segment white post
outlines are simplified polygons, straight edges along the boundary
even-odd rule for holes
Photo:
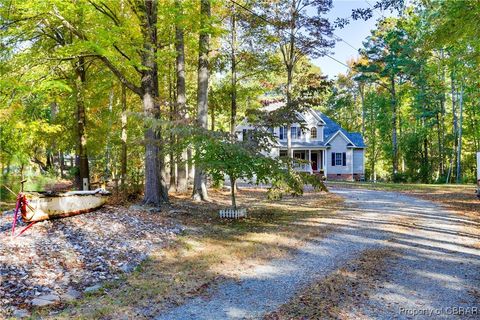
[[[365,174],[365,149],[362,149],[362,172],[363,180],[366,181]]]
[[[311,149],[308,149],[308,156],[307,160],[308,158],[309,173],[312,174],[313,174],[312,166],[311,165]]]
[[[352,181],[356,180],[354,178],[354,150],[355,149],[351,148],[351,169]]]
[[[323,152],[323,168],[325,177],[327,180],[328,174],[328,169],[327,171],[328,166],[327,151],[327,149],[324,149]]]
[[[480,152],[477,152],[477,183],[480,187]]]

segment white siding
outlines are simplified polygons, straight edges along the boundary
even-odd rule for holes
[[[363,174],[364,170],[364,150],[362,149],[354,149],[354,158],[353,163],[354,167],[353,168],[353,172],[359,174]]]
[[[266,154],[272,157],[279,157],[279,148],[273,147],[270,150],[270,152]]]
[[[347,145],[348,143],[342,135],[338,134],[334,139],[330,141],[331,148],[327,151],[327,166],[328,174],[352,174],[352,149],[347,149]],[[346,166],[332,166],[332,153],[343,153],[344,151],[346,154]]]
[[[249,130],[251,130],[255,128],[249,124],[244,120],[241,124],[237,126],[235,131],[237,136],[237,138],[239,141],[243,141],[244,139],[243,135],[243,131],[244,129]]]
[[[306,124],[304,129],[302,131],[301,137],[299,138],[294,138],[293,137],[292,142],[310,142],[319,141],[319,142],[323,141],[324,137],[323,126],[318,126],[315,124]],[[314,126],[317,130],[317,138],[313,139],[312,137],[311,139],[311,128],[313,128]],[[275,126],[274,130],[274,134],[278,137],[280,136],[280,128]],[[300,128],[301,124],[295,123],[290,126]],[[287,140],[286,136],[286,132],[285,130],[285,135],[283,140],[281,141],[285,141]]]

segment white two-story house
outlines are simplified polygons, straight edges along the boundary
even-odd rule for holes
[[[335,122],[319,111],[308,108],[305,112],[297,114],[298,120],[303,123],[295,123],[291,124],[291,146],[293,158],[305,160],[294,168],[297,170],[321,175],[331,180],[363,180],[365,172],[364,163],[364,158],[365,146],[362,135],[359,133],[348,132]],[[270,152],[271,157],[287,156],[287,131],[286,127],[270,128],[277,139],[274,143],[275,145]],[[249,130],[255,129],[245,119],[236,129],[239,140],[243,140]],[[271,111],[281,106],[281,103],[272,104],[265,108],[267,111]]]

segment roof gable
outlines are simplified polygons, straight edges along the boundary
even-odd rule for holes
[[[325,123],[324,132],[325,141],[329,141],[338,132],[340,132],[352,143],[353,147],[362,148],[366,147],[365,146],[362,134],[360,133],[353,133],[349,132],[344,129],[337,123],[330,118],[325,115],[321,112],[317,110],[315,110],[318,116],[322,118]]]
[[[323,125],[326,125],[325,121],[321,118],[322,117],[318,115],[316,111],[310,108],[309,107],[308,111],[313,117]]]
[[[340,130],[339,130],[336,132],[327,139],[325,143],[328,144],[338,136],[342,137],[345,141],[346,142],[348,143],[347,146],[352,146],[354,145],[352,141]]]

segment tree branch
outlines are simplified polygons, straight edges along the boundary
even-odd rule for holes
[[[118,18],[115,14],[105,3],[101,2],[102,8],[96,4],[92,1],[91,0],[87,0],[96,10],[103,14],[111,19],[116,26],[120,26],[120,22]]]
[[[81,32],[77,29],[68,21],[61,15],[56,6],[54,6],[53,11],[53,15],[59,19],[65,27],[78,37],[79,39],[84,40],[88,40],[86,36]]]
[[[133,92],[139,95],[142,95],[143,91],[140,87],[136,86],[127,79],[126,78],[123,73],[114,66],[109,59],[104,56],[98,55],[97,56],[112,72],[120,81],[120,82],[128,88]]]
[[[90,56],[96,57],[102,61],[112,72],[120,81],[124,85],[136,94],[141,95],[143,91],[140,87],[136,86],[128,80],[122,72],[116,68],[114,64],[106,57],[102,55],[96,54],[87,54]],[[58,8],[54,7],[53,12],[54,16],[58,18],[67,29],[68,29],[80,39],[86,41],[88,41],[87,37],[83,33],[77,29],[72,25],[59,13]]]

